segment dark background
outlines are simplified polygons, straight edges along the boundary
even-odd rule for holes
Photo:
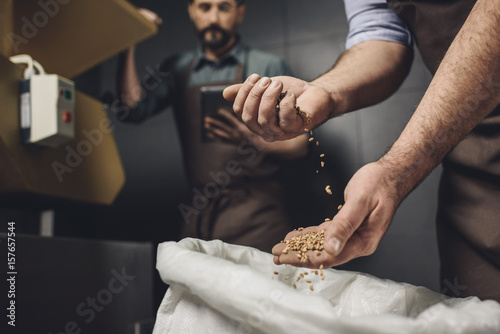
[[[189,203],[189,190],[185,181],[179,142],[171,109],[166,111],[139,125],[117,124],[114,133],[126,173],[126,184],[111,207],[69,202],[47,201],[29,197],[3,199],[0,210],[0,231],[6,231],[8,221],[17,221],[17,233],[38,234],[40,210],[55,209],[55,236],[83,239],[151,242],[156,246],[160,242],[178,239],[182,217],[177,207],[181,203]],[[396,139],[413,112],[430,80],[430,76],[417,53],[412,71],[403,85],[395,95],[379,105],[329,121],[314,132],[320,143],[319,149],[314,147],[310,156],[282,174],[289,180],[291,210],[295,213],[296,224],[304,226],[315,225],[334,215],[343,197],[343,189],[354,172],[363,165],[379,158]],[[343,4],[341,0],[254,0],[247,2],[247,16],[240,30],[243,42],[283,57],[291,66],[296,76],[310,80],[328,70],[343,51],[347,27]],[[341,269],[366,272],[377,276],[424,286],[439,291],[437,250],[434,223],[439,169],[429,176],[401,205],[388,232],[374,255],[355,260],[345,265]],[[133,4],[153,10],[164,19],[158,34],[137,46],[137,67],[140,77],[144,76],[148,67],[153,68],[170,54],[195,47],[197,41],[186,11],[187,1],[135,0]],[[107,93],[115,94],[117,62],[116,56],[75,79],[77,89],[97,98],[102,98]],[[166,288],[155,273],[154,311],[160,302]],[[326,167],[317,175],[319,153],[326,153]],[[326,195],[323,188],[329,183],[334,193],[333,198]]]

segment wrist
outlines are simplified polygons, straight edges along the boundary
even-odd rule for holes
[[[341,93],[337,90],[332,90],[330,93],[330,98],[332,102],[333,107],[331,108],[330,117],[331,118],[339,116],[347,112],[348,112],[348,105],[346,97],[347,96],[345,93]]]
[[[390,198],[395,204],[396,208],[410,192],[413,188],[410,184],[411,182],[411,176],[414,175],[414,169],[403,167],[399,165],[386,156],[385,156],[374,163],[381,168],[383,177],[380,186],[387,190],[386,196]]]
[[[420,150],[414,146],[398,146],[396,142],[391,149],[381,158],[377,162],[384,169],[387,176],[387,181],[394,190],[396,198],[401,201],[430,173],[435,165],[433,156],[426,150]]]
[[[348,111],[347,105],[348,107],[347,98],[348,94],[344,93],[337,87],[332,86],[331,79],[320,77],[312,81],[309,84],[316,87],[321,90],[325,92],[325,106],[322,112],[327,119],[339,116],[343,114]]]
[[[304,111],[310,115],[310,122],[309,129],[314,129],[331,118],[342,114],[342,106],[343,102],[340,96],[328,89],[324,82],[323,82],[318,79],[308,83],[314,92],[312,96],[314,96],[313,103],[311,104],[310,111],[306,109]]]

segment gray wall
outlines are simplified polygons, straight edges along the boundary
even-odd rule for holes
[[[321,152],[326,154],[326,168],[320,177],[313,176],[317,161],[312,159],[301,169],[310,170],[311,175],[303,175],[312,187],[298,189],[315,200],[302,207],[303,226],[320,224],[322,217],[332,216],[342,198],[343,189],[354,172],[363,165],[380,157],[398,136],[413,112],[430,80],[430,76],[417,53],[410,75],[396,94],[379,105],[331,120],[317,129],[315,135],[319,139]],[[342,0],[254,0],[247,2],[247,17],[240,30],[245,43],[284,57],[289,63],[297,76],[307,80],[313,79],[328,69],[345,49],[344,44],[347,27]],[[167,209],[168,216],[160,217],[156,225],[176,226],[182,220],[175,207],[187,198],[188,191],[183,173],[179,143],[172,113],[167,111],[138,126],[118,124],[115,134],[127,175],[127,184],[119,200],[122,205],[130,203],[148,208],[157,205]],[[341,269],[367,272],[380,277],[422,285],[438,291],[438,259],[434,226],[438,181],[440,172],[439,167],[402,203],[389,230],[374,255],[345,264]],[[141,76],[145,75],[147,66],[154,67],[168,55],[195,46],[196,40],[186,10],[186,1],[158,1],[135,0],[133,4],[155,10],[164,20],[158,35],[138,45],[137,54],[138,69]],[[101,65],[103,90],[115,90],[116,58]],[[327,199],[323,190],[325,182],[331,185],[337,196]],[[173,237],[167,233],[164,240]],[[158,234],[152,227],[151,232]]]

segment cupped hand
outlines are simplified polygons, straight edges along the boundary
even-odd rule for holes
[[[252,74],[244,83],[230,86],[224,90],[223,95],[229,101],[234,102],[233,107],[235,113],[248,127],[253,132],[261,136],[268,142],[293,138],[303,133],[306,128],[305,118],[298,115],[296,105],[310,116],[311,124],[307,126],[311,129],[321,124],[328,119],[334,108],[334,103],[327,91],[320,87],[299,79],[287,76],[279,76],[271,78],[265,77],[260,78],[258,74]],[[281,93],[285,93],[279,104],[279,111],[277,116],[276,105]]]
[[[314,231],[325,230],[324,250],[318,256],[312,251],[307,251],[308,259],[305,263],[300,262],[296,251],[290,251],[286,254],[281,253],[286,246],[285,242],[273,246],[274,263],[279,264],[289,264],[311,268],[319,268],[322,264],[325,268],[340,265],[358,257],[370,255],[374,252],[387,229],[401,200],[396,194],[395,183],[388,172],[387,168],[378,162],[374,162],[363,167],[352,177],[345,190],[345,203],[333,219],[316,226],[308,227],[301,231],[292,231],[286,236],[285,240]]]

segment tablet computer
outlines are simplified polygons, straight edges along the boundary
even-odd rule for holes
[[[233,112],[233,103],[225,100],[222,94],[227,85],[219,85],[217,86],[207,86],[201,87],[201,128],[202,140],[205,142],[214,141],[207,137],[207,132],[204,125],[205,121],[205,117],[208,116],[218,119],[224,122],[225,120],[219,116],[218,117],[217,111],[220,109],[225,109]]]

